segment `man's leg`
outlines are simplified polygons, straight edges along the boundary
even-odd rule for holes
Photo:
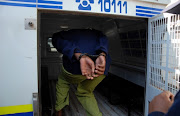
[[[60,115],[62,111],[60,110],[67,105],[69,105],[69,93],[70,83],[65,80],[62,74],[60,74],[59,78],[58,76],[58,81],[56,85],[56,104],[55,108],[57,112],[58,110],[58,116],[62,116]]]
[[[80,75],[74,75],[66,71],[62,65],[61,69],[61,73],[58,79],[58,81],[56,85],[56,99],[57,97],[56,104],[56,111],[58,111],[57,116],[61,116],[61,112],[62,112],[61,110],[64,106],[69,105],[69,95],[70,83],[75,84],[79,83],[87,79],[85,78],[87,77]]]
[[[86,80],[78,84],[76,95],[78,99],[82,105],[85,109],[87,113],[88,116],[102,116],[102,114],[99,110],[96,99],[95,98],[93,92],[95,88],[105,77],[105,75],[102,75],[98,77],[93,79],[94,80]]]

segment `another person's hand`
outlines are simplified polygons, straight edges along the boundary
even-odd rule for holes
[[[165,91],[160,94],[154,97],[154,99],[150,102],[149,107],[149,113],[151,113],[157,111],[165,113],[167,113],[169,109],[172,105],[174,101],[174,96],[171,92],[167,91]]]
[[[106,63],[106,59],[105,56],[101,56],[101,55],[96,59],[95,64],[95,70],[96,76],[103,75],[105,70]]]
[[[85,55],[83,56],[82,56],[79,62],[80,62],[80,67],[82,75],[86,76],[87,79],[93,79],[94,77],[93,78],[95,67],[94,63],[92,59]],[[78,59],[81,53],[75,53],[75,57]]]

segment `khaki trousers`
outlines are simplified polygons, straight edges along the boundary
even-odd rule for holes
[[[75,93],[78,99],[86,111],[87,115],[90,116],[102,116],[102,114],[99,110],[96,99],[95,98],[93,92],[95,88],[105,77],[105,75],[102,75],[93,79],[94,80],[87,80],[85,76],[79,75],[75,75],[68,72],[62,67],[62,69],[61,73],[58,78],[58,81],[56,85],[56,91],[57,89],[56,96],[57,97],[56,104],[56,110],[58,111],[65,107],[67,105],[69,105],[69,94],[70,84],[78,84],[77,89],[76,93]]]

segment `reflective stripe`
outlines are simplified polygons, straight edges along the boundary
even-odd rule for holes
[[[36,0],[6,0],[8,1],[12,1],[21,2],[25,2],[36,3]]]
[[[33,116],[33,112],[28,112],[26,113],[19,113],[13,114],[1,115],[0,116]]]
[[[13,114],[19,113],[32,112],[33,111],[33,107],[32,104],[28,104],[26,105],[22,105],[12,106],[0,107],[0,115]]]
[[[6,0],[9,2],[3,2],[5,1],[1,2],[0,0],[0,5],[16,6],[25,7],[43,8],[54,9],[62,9],[63,8],[62,3],[61,1],[57,2],[55,1],[51,1],[39,0],[39,3],[34,3],[33,4],[34,0],[30,0],[31,1],[27,2],[28,0]]]
[[[136,6],[136,16],[148,17],[152,17],[158,14],[160,14],[163,9],[149,7],[143,6]]]
[[[136,6],[136,8],[144,9],[148,10],[161,11],[164,9],[155,8],[143,6]]]
[[[62,5],[63,4],[62,1],[52,1],[48,0],[50,1],[46,0],[38,0],[38,4],[39,3],[51,4]]]
[[[62,9],[62,6],[57,6],[45,5],[38,5],[38,8],[43,8],[56,9]]]
[[[136,16],[140,16],[147,17],[153,17],[155,15],[145,14],[136,13]]]
[[[136,12],[145,13],[156,14],[160,14],[160,12],[148,11],[144,10],[140,10],[136,9]]]
[[[11,6],[15,6],[28,7],[36,7],[36,4],[28,4],[20,3],[16,3],[4,2],[0,2],[0,5],[6,5]]]

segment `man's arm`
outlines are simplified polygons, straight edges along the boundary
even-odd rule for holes
[[[95,72],[97,75],[95,76],[103,75],[105,71],[106,65],[106,56],[108,53],[108,41],[107,37],[100,32],[98,32],[98,39],[96,47],[96,53],[100,55],[99,56],[96,60],[95,62],[95,66],[96,70],[95,68]]]
[[[96,46],[96,52],[97,54],[104,53],[107,55],[108,53],[108,40],[106,36],[101,32],[98,32],[98,38]]]
[[[161,112],[156,111],[151,113],[147,116],[164,116],[166,115],[162,112]]]
[[[96,59],[95,64],[95,73],[98,75],[95,75],[96,77],[100,75],[103,75],[105,71],[106,66],[105,68],[106,64],[106,55],[103,51],[102,53],[100,53],[99,57]]]
[[[153,100],[150,102],[149,107],[149,115],[147,116],[163,116],[167,113],[169,109],[172,105],[174,101],[174,96],[171,92],[167,91],[165,91],[163,92],[157,96],[155,96]]]
[[[169,111],[164,115],[167,116],[180,116],[180,90],[176,95],[174,99],[174,103],[173,104],[170,108]]]
[[[167,96],[166,94],[162,94],[162,93],[154,98],[150,104],[149,109],[150,107],[149,112],[151,113],[147,116],[180,116],[180,91],[176,94],[175,99],[172,94],[171,96],[171,93],[169,94],[170,96],[168,97]],[[173,101],[174,98],[174,102],[173,105],[172,103]],[[168,98],[169,98],[170,97],[170,102],[169,100]],[[168,110],[168,111],[166,110],[167,108]],[[171,107],[171,103],[172,105]],[[165,97],[162,97],[163,96]],[[157,107],[159,108],[156,108]],[[171,108],[168,108],[169,107]]]
[[[53,46],[59,51],[57,52],[59,52],[66,56],[71,60],[72,60],[74,54],[74,50],[75,51],[80,53],[81,52],[72,39],[67,38],[63,38],[63,34],[66,33],[66,34],[69,32],[60,32],[53,34],[52,41]]]

